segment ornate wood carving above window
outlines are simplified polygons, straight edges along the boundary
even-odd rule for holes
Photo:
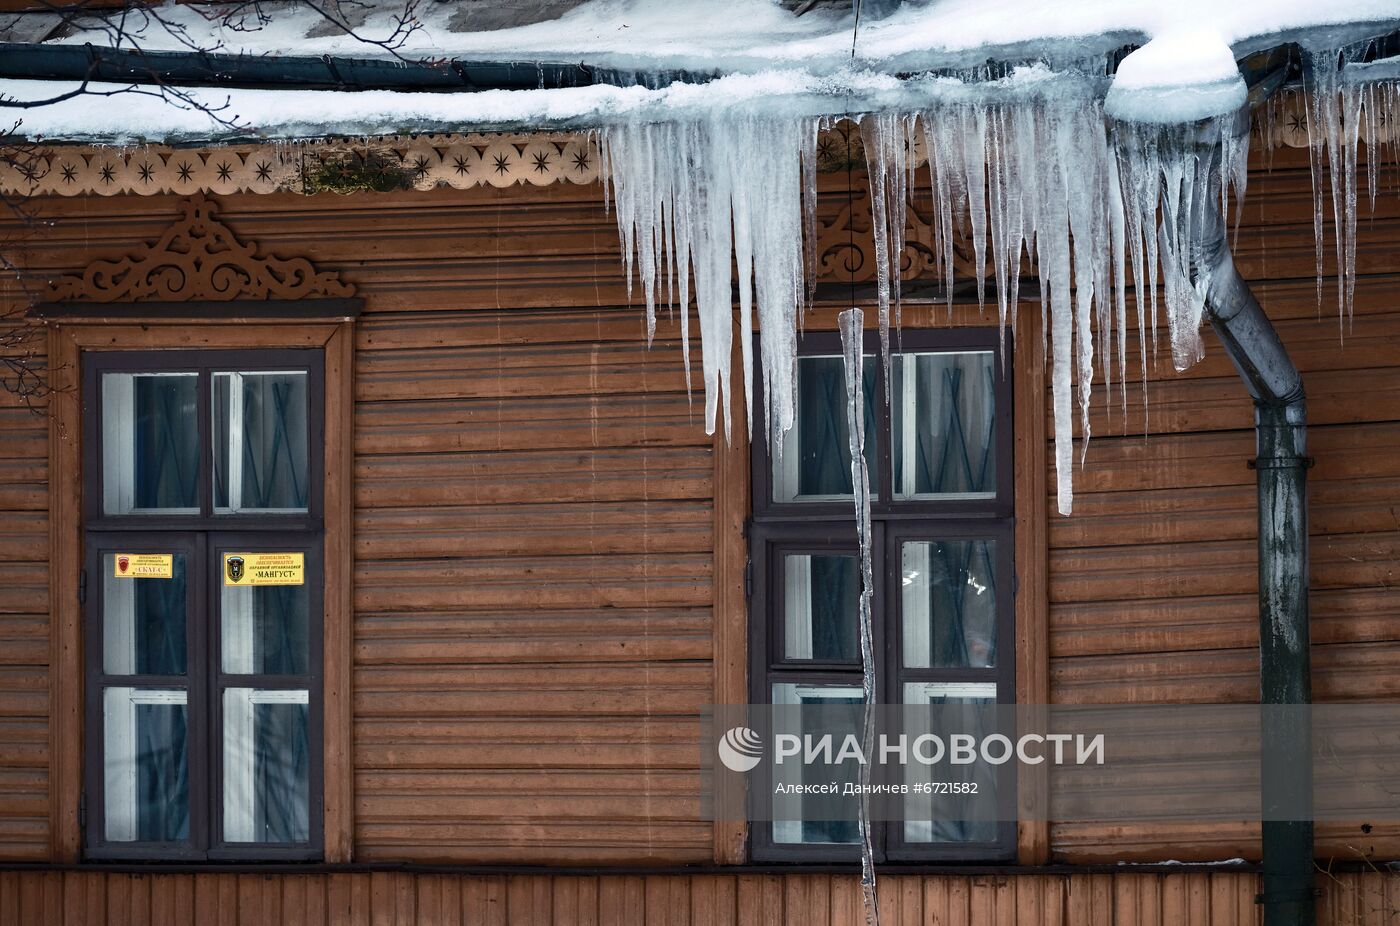
[[[817,220],[816,272],[818,284],[868,284],[876,282],[876,266],[870,191],[867,179],[862,174],[853,185],[849,199],[829,221]],[[921,279],[939,283],[944,276],[943,256],[938,253],[932,220],[924,215],[916,202],[908,203],[900,277],[905,282]],[[954,230],[951,243],[954,277],[960,284],[975,281],[977,276],[976,265],[969,243]]]
[[[216,203],[200,194],[182,203],[183,217],[166,230],[156,243],[145,247],[135,254],[118,260],[96,260],[79,274],[60,277],[51,283],[37,314],[59,314],[41,310],[53,304],[169,303],[249,302],[271,303],[298,300],[345,300],[354,295],[354,288],[333,272],[320,272],[305,258],[283,258],[259,252],[257,243],[244,244],[216,216]]]

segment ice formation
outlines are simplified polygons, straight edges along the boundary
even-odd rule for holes
[[[729,384],[734,305],[731,260],[737,261],[739,320],[745,396],[753,396],[751,345],[756,309],[762,359],[765,420],[779,454],[782,436],[793,423],[793,382],[798,312],[805,300],[809,272],[803,230],[815,208],[816,121],[805,117],[774,118],[751,115],[700,121],[625,125],[601,134],[601,175],[611,178],[630,284],[633,254],[646,299],[648,335],[654,332],[657,302],[662,291],[676,295],[680,306],[689,306],[689,280],[693,273],[702,341],[706,428],[713,434],[721,407],[725,430],[729,434]],[[683,349],[689,371],[688,325],[681,325]]]
[[[847,394],[847,419],[854,506],[860,557],[861,581],[858,621],[862,669],[863,712],[862,717],[862,755],[872,755],[874,751],[874,714],[876,695],[872,617],[873,579],[869,478],[865,455],[865,404],[863,392],[864,313],[855,307],[839,314],[838,324],[842,345],[844,377]],[[861,887],[867,926],[878,926],[878,906],[875,886],[869,793],[871,765],[862,761],[859,768],[860,798],[859,827],[862,868]]]
[[[1354,298],[1359,174],[1358,152],[1363,144],[1367,147],[1366,167],[1370,206],[1374,209],[1380,179],[1379,164],[1396,160],[1395,140],[1387,138],[1400,114],[1400,85],[1394,72],[1395,59],[1357,67],[1356,47],[1311,49],[1307,53],[1306,66],[1311,75],[1306,111],[1313,185],[1318,299],[1322,301],[1326,214],[1330,211],[1334,235],[1338,303],[1344,323],[1349,319]]]
[[[1144,144],[1118,150],[1106,130],[1102,102],[1091,81],[1058,80],[1052,92],[1011,103],[959,102],[861,119],[871,175],[882,349],[887,351],[891,317],[898,321],[898,271],[915,133],[922,133],[935,203],[935,248],[951,285],[953,237],[968,234],[979,263],[989,256],[1001,324],[1014,324],[1023,256],[1032,256],[1039,275],[1052,372],[1059,507],[1066,514],[1072,505],[1073,417],[1076,406],[1086,440],[1096,351],[1106,380],[1111,381],[1115,352],[1121,381],[1126,374],[1126,290],[1130,254],[1136,279],[1153,279],[1160,261],[1166,281],[1166,305],[1174,358],[1182,369],[1200,357],[1201,281],[1191,282],[1187,269],[1188,214],[1205,186],[1186,132],[1143,131]],[[817,120],[716,119],[708,123],[632,125],[603,131],[606,169],[612,180],[625,250],[635,258],[652,318],[665,274],[686,306],[686,270],[693,267],[703,343],[707,426],[712,430],[728,387],[727,359],[731,348],[731,251],[737,260],[741,337],[747,385],[752,305],[757,302],[767,425],[777,453],[793,414],[792,377],[798,318],[804,302],[803,219],[814,201],[811,155]],[[1235,176],[1244,152],[1233,145],[1225,162]]]
[[[908,82],[899,105],[849,116],[859,123],[870,174],[882,350],[888,352],[889,328],[899,323],[899,272],[909,183],[928,182],[933,190],[935,252],[951,292],[954,237],[966,236],[978,266],[988,268],[1001,325],[1015,326],[1023,263],[1029,258],[1039,279],[1044,355],[1051,368],[1058,509],[1071,513],[1076,412],[1084,449],[1090,436],[1090,403],[1096,374],[1127,401],[1129,305],[1141,336],[1134,364],[1145,379],[1149,334],[1155,350],[1159,314],[1165,317],[1174,365],[1183,370],[1202,357],[1201,328],[1208,279],[1193,260],[1205,210],[1229,211],[1228,195],[1244,196],[1249,115],[1241,108],[1187,124],[1134,120],[1134,106],[1105,96],[1103,77],[1027,68],[978,86],[944,78]],[[693,268],[705,359],[707,425],[712,431],[729,388],[727,359],[732,348],[730,259],[738,261],[739,329],[747,388],[752,367],[748,353],[757,308],[766,423],[777,454],[792,419],[795,337],[804,304],[803,236],[811,236],[815,183],[812,147],[825,117],[816,116],[715,116],[679,122],[634,123],[601,131],[627,257],[637,262],[651,318],[666,281],[687,305],[687,268]],[[1350,309],[1356,250],[1357,149],[1395,114],[1395,83],[1346,81],[1337,49],[1310,53],[1308,108],[1314,159],[1320,281],[1325,200],[1329,197],[1337,241],[1338,293],[1344,316]],[[1371,193],[1375,196],[1377,151],[1367,160]],[[926,170],[916,169],[913,151],[926,151]],[[1141,298],[1127,299],[1131,283]]]
[[[480,54],[483,60],[545,60],[554,48],[577,51],[589,66],[636,69],[655,78],[648,84],[452,94],[191,88],[191,95],[273,138],[543,126],[596,128],[629,266],[641,279],[651,329],[659,302],[689,306],[692,280],[701,329],[707,429],[728,428],[735,278],[745,395],[753,395],[752,335],[760,332],[763,424],[777,454],[793,418],[794,351],[811,272],[817,133],[825,121],[846,117],[859,123],[870,171],[882,353],[900,322],[900,270],[908,184],[932,185],[936,253],[951,291],[954,240],[966,236],[979,269],[979,295],[990,280],[1001,324],[1015,326],[1022,267],[1036,268],[1044,320],[1042,356],[1051,366],[1058,510],[1071,512],[1075,414],[1087,442],[1094,379],[1127,388],[1129,305],[1142,332],[1136,359],[1145,378],[1149,331],[1155,348],[1159,311],[1165,315],[1174,362],[1183,369],[1202,355],[1200,328],[1206,284],[1192,260],[1200,212],[1243,192],[1245,153],[1238,121],[1248,90],[1235,61],[1293,37],[1324,43],[1304,47],[1314,184],[1319,290],[1324,272],[1324,219],[1335,227],[1338,298],[1346,319],[1354,292],[1359,145],[1372,145],[1366,172],[1372,198],[1378,186],[1376,141],[1394,124],[1400,67],[1394,59],[1360,65],[1357,39],[1393,31],[1400,19],[1395,0],[1274,0],[1223,5],[1215,0],[993,4],[965,0],[903,5],[895,15],[862,27],[855,43],[844,16],[790,17],[765,0],[728,0],[705,8],[712,33],[666,0],[592,0],[558,21],[477,34],[437,19],[415,41],[444,41],[436,53]],[[24,132],[31,138],[189,140],[224,136],[198,108],[174,111],[160,98],[136,95],[119,107],[84,96],[25,112]],[[350,53],[357,47],[349,37],[310,40],[292,21],[280,20],[259,37],[206,36],[225,51],[275,48]],[[0,81],[0,95],[23,100],[51,96],[61,81]],[[1120,61],[1110,79],[1108,62],[1124,43],[1143,43]],[[686,69],[721,77],[699,85],[684,80]],[[914,151],[926,151],[927,170],[916,169]]]

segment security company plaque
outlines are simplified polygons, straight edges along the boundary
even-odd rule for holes
[[[165,553],[118,553],[113,556],[113,574],[115,578],[162,578],[167,579],[173,577],[173,554]]]
[[[304,567],[304,554],[300,552],[283,553],[226,553],[223,557],[223,585],[228,586],[270,586],[303,585],[305,580]]]

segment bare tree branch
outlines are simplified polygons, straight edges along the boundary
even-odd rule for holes
[[[401,0],[377,34],[369,34],[354,22],[377,8],[365,0],[294,0],[274,8],[262,0],[238,0],[218,5],[152,5],[136,0],[127,0],[117,7],[100,5],[96,0],[70,2],[38,1],[35,8],[58,18],[49,35],[92,34],[95,58],[76,88],[35,99],[20,99],[0,95],[0,109],[33,110],[83,97],[116,97],[128,94],[155,97],[176,108],[203,112],[222,127],[236,131],[248,130],[229,109],[231,101],[226,95],[222,103],[208,99],[196,88],[171,85],[153,69],[126,86],[94,85],[101,63],[102,48],[140,52],[172,44],[191,52],[216,53],[226,48],[222,34],[251,34],[272,25],[278,18],[304,9],[359,42],[407,64],[430,64],[432,59],[413,60],[403,53],[412,36],[422,28],[419,12],[423,0]],[[0,389],[21,397],[31,409],[39,409],[50,388],[38,339],[43,329],[26,318],[23,306],[0,314]],[[13,221],[11,237],[0,240],[0,276],[13,279],[23,302],[34,299],[35,278],[24,271],[19,255],[43,221],[31,197],[24,192],[0,191],[3,208]],[[0,166],[8,166],[35,189],[49,167],[42,149],[22,138],[22,121],[15,121],[7,132],[0,132]],[[214,27],[208,34],[187,24],[192,12]]]

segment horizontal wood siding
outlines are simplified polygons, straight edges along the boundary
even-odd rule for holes
[[[856,926],[864,922],[858,877],[846,875],[554,876],[524,875],[491,877],[402,873],[303,875],[29,873],[0,871],[0,921],[12,926],[264,926],[283,922],[300,926],[761,926]],[[1183,871],[1179,873],[1124,873],[1093,875],[886,876],[878,884],[881,922],[893,926],[1029,924],[1048,926],[1255,926],[1263,921],[1254,899],[1259,877],[1248,873]],[[1377,872],[1324,876],[1318,926],[1367,926],[1392,922],[1400,913],[1400,875]]]
[[[603,210],[601,188],[565,186],[357,197],[221,197],[220,214],[239,236],[273,254],[305,257],[355,283],[367,309],[356,325],[354,686],[355,858],[524,863],[699,862],[712,858],[711,826],[699,820],[698,713],[712,698],[713,455],[700,404],[688,396],[677,321],[663,317],[649,349],[642,315],[626,292],[614,219]],[[0,858],[37,858],[45,854],[43,576],[42,539],[1,560],[0,611],[35,612],[40,618],[0,617],[0,631],[33,636],[38,646],[0,650],[0,722],[17,728],[0,753]],[[54,227],[36,230],[24,257],[33,283],[156,239],[178,212],[175,197],[53,201]],[[41,507],[44,500],[42,419],[33,420],[34,442],[22,428],[5,429],[0,510]],[[8,763],[33,763],[10,782]]]
[[[221,197],[221,214],[239,235],[280,256],[304,256],[356,283],[368,306],[356,325],[354,690],[355,858],[364,861],[687,864],[712,858],[712,827],[699,820],[698,714],[713,694],[714,454],[686,385],[677,321],[663,317],[649,350],[640,310],[623,277],[614,221],[602,208],[599,187],[559,186],[347,197],[278,195]],[[1258,696],[1251,407],[1234,371],[1209,333],[1206,361],[1182,375],[1171,371],[1163,329],[1146,394],[1096,401],[1087,461],[1077,472],[1075,517],[1049,516],[1049,691],[1058,702],[1248,700]],[[1365,700],[1400,696],[1400,532],[1400,273],[1393,268],[1400,204],[1386,196],[1374,221],[1362,222],[1356,312],[1343,343],[1329,302],[1319,321],[1314,282],[1309,175],[1298,154],[1277,153],[1273,172],[1255,171],[1239,238],[1239,262],[1305,373],[1311,402],[1314,661],[1319,698]],[[45,423],[10,403],[0,410],[0,677],[0,860],[43,858],[48,836]],[[82,197],[47,204],[57,224],[36,230],[23,256],[32,283],[154,240],[178,214],[175,197]],[[1252,827],[1058,826],[1050,832],[1054,857],[1066,861],[1254,857],[1258,836]],[[1382,826],[1371,831],[1323,829],[1324,854],[1400,857],[1400,836]],[[357,891],[416,897],[420,878],[285,882]],[[549,881],[470,881],[522,897]],[[620,879],[610,889],[635,900],[664,882]],[[0,309],[21,305],[25,294],[0,280]],[[236,898],[248,883],[232,877],[206,882]]]
[[[491,249],[473,258],[502,281],[488,299],[397,267],[423,246],[473,252],[465,230],[491,220],[492,206],[427,214],[428,228],[414,212],[401,242],[382,242],[367,314],[360,320],[356,375],[356,640],[355,644],[356,858],[372,859],[589,863],[705,861],[712,853],[710,825],[699,820],[698,713],[711,699],[712,453],[686,386],[677,325],[663,321],[649,350],[636,307],[596,307],[597,291],[586,292],[582,307],[533,305],[536,284],[558,289],[569,272],[619,277],[615,234],[593,189],[568,211],[553,210],[542,225],[530,215],[539,205],[499,215]],[[588,255],[560,255],[560,242],[590,228]],[[379,298],[383,278],[395,279],[394,299]],[[406,252],[391,261],[388,246]]]
[[[47,555],[49,540],[47,475],[48,437],[45,402],[39,399],[30,407],[7,391],[0,391],[0,860],[41,860],[49,855],[49,835],[49,599]],[[42,370],[44,343],[41,335],[29,345],[38,353],[33,360]]]
[[[1259,679],[1255,479],[1246,462],[1254,456],[1253,405],[1222,347],[1207,329],[1205,359],[1184,373],[1173,371],[1166,327],[1157,330],[1158,353],[1149,365],[1145,407],[1138,362],[1138,330],[1130,329],[1127,396],[1097,388],[1086,463],[1076,468],[1074,516],[1051,515],[1049,565],[1051,692],[1057,702],[1256,702]],[[1394,701],[1400,691],[1400,410],[1400,278],[1394,261],[1400,233],[1400,200],[1382,195],[1374,219],[1361,221],[1354,317],[1339,324],[1330,236],[1320,309],[1314,273],[1311,182],[1305,152],[1279,151],[1271,171],[1253,171],[1234,254],[1303,375],[1308,398],[1309,450],[1317,465],[1309,471],[1314,692],[1319,701]],[[1052,825],[1052,852],[1061,860],[1257,858],[1258,825],[1103,825],[1064,823]],[[1400,857],[1400,826],[1363,828],[1356,825],[1319,827],[1319,854],[1346,859]]]

